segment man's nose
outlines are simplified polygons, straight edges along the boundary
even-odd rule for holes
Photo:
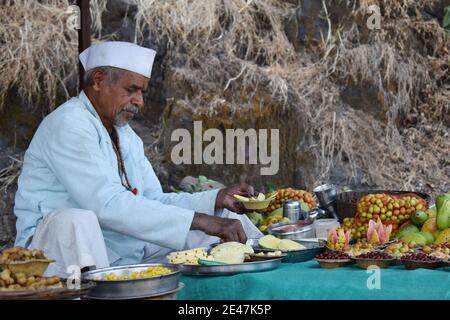
[[[131,103],[137,106],[141,109],[143,108],[144,104],[144,100],[142,92],[143,91],[137,90],[135,94],[134,93],[133,98],[131,102]]]

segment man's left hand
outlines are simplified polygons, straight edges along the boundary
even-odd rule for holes
[[[215,208],[225,208],[231,211],[238,213],[243,213],[247,212],[247,210],[242,203],[237,200],[233,195],[238,194],[243,196],[250,197],[254,196],[254,189],[252,186],[245,183],[242,183],[234,185],[222,189],[218,192],[215,205]]]

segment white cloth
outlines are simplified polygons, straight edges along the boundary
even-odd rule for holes
[[[87,267],[98,269],[109,266],[107,251],[97,217],[93,211],[78,209],[63,209],[53,211],[44,218],[39,224],[29,248],[37,248],[43,250],[52,259],[56,261],[50,265],[44,275],[49,276],[55,275],[65,278],[71,275],[68,271],[68,266],[76,266],[80,269]],[[199,247],[209,247],[220,240],[218,237],[210,236],[200,231],[189,231],[184,249],[189,249]],[[245,215],[240,215],[225,209],[217,211],[216,215],[227,218],[240,220],[248,238],[260,238],[262,234]],[[142,263],[160,263],[167,262],[166,257],[168,253],[175,250],[148,243],[145,246],[145,253]]]
[[[77,266],[80,270],[86,267],[95,268],[103,268],[109,266],[107,252],[103,236],[96,216],[93,211],[78,209],[62,209],[52,211],[38,225],[30,246],[30,248],[36,248],[44,251],[54,262],[50,264],[44,275],[49,276],[56,275],[60,277],[66,278],[71,274],[67,272],[69,266]]]
[[[134,72],[150,78],[153,64],[156,53],[154,50],[142,47],[133,43],[117,41],[109,41],[94,45],[84,50],[79,56],[81,62],[85,70],[88,71],[97,67],[108,66],[119,68]]]

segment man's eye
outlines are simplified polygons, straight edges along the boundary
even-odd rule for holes
[[[133,93],[134,91],[135,90],[131,88],[127,88],[127,92],[129,93]]]

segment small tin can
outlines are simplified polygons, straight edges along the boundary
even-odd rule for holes
[[[295,222],[299,220],[301,213],[301,206],[299,201],[293,200],[288,200],[284,202],[283,207],[283,217],[284,217],[288,218],[291,222]]]

